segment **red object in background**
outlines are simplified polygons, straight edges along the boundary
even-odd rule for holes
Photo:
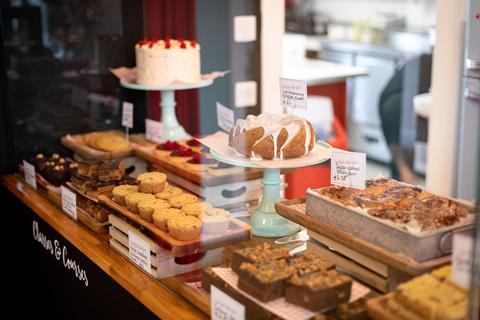
[[[195,0],[146,0],[144,8],[145,26],[146,37],[150,38],[155,37],[159,39],[172,38],[179,38],[196,40]],[[190,134],[195,135],[200,135],[200,129],[199,100],[198,90],[185,90],[175,92],[175,98],[177,103],[176,110],[177,117],[179,121]],[[160,107],[159,109],[160,96],[159,92],[149,92],[149,117],[156,120],[160,118]]]
[[[335,118],[339,120],[342,127],[346,129],[346,91],[347,93],[346,81],[336,83],[316,85],[308,86],[307,90],[309,96],[325,96],[331,98],[333,105]]]
[[[305,198],[307,188],[316,188],[325,187],[330,185],[330,162],[327,163],[298,169],[293,172],[285,175],[285,181],[288,186],[285,192],[285,198],[290,199],[301,198]],[[332,125],[334,136],[331,140],[327,141],[332,147],[342,149],[348,149],[348,137],[340,121],[335,118]]]

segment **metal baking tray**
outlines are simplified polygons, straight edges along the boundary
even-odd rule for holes
[[[322,188],[314,190],[308,188],[306,199],[306,213],[310,216],[332,226],[349,233],[394,253],[402,254],[418,262],[422,262],[450,254],[452,250],[452,240],[454,232],[474,227],[474,213],[471,214],[456,224],[448,227],[422,232],[416,232],[406,229],[400,224],[394,223],[388,220],[380,219],[369,215],[364,209],[355,207],[346,206],[318,193]]]

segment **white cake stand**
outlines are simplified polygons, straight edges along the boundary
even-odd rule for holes
[[[121,82],[122,87],[135,90],[152,91],[160,91],[161,95],[161,100],[160,104],[161,110],[161,116],[163,127],[163,136],[164,140],[171,140],[175,141],[188,139],[190,137],[179,123],[176,116],[175,109],[176,104],[175,99],[175,91],[200,88],[208,86],[212,84],[214,80],[210,79],[208,80],[202,80],[196,83],[186,84],[178,84],[162,86],[156,86],[142,85],[135,83],[125,82]]]
[[[229,164],[237,166],[259,168],[263,169],[263,178],[262,182],[264,187],[262,199],[258,209],[253,212],[250,219],[250,223],[252,226],[252,233],[257,236],[266,237],[283,237],[294,233],[300,230],[300,226],[282,217],[276,213],[275,207],[275,203],[280,200],[281,196],[280,190],[281,180],[281,169],[297,168],[314,165],[330,160],[330,156],[326,156],[320,159],[300,164],[288,165],[288,162],[283,162],[287,165],[274,169],[265,167],[246,158],[243,160],[227,158],[211,149],[209,150],[216,160]],[[322,152],[322,149],[329,149],[333,148],[328,144],[317,140],[315,149],[311,152]]]

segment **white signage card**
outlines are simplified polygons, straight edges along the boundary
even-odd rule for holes
[[[256,40],[256,22],[257,24],[256,16],[250,15],[246,16],[238,16],[234,17],[234,38],[235,42],[251,42]]]
[[[336,149],[332,151],[331,158],[331,184],[340,186],[356,188],[357,189],[365,189],[366,161],[366,153],[361,153],[349,152]]]
[[[134,234],[134,233],[130,231],[128,232],[129,244],[129,259],[138,266],[144,270],[149,273],[151,272],[151,260],[150,247],[148,243]]]
[[[224,130],[224,131],[229,132],[230,130],[234,125],[234,111],[228,108],[222,104],[218,102],[216,102],[217,116],[217,122],[218,126]]]
[[[216,320],[245,320],[245,306],[241,304],[237,301],[226,294],[222,291],[215,287],[216,286],[211,285],[211,319]]]
[[[240,81],[235,83],[235,107],[249,107],[257,105],[257,81]]]
[[[300,108],[307,108],[307,85],[306,81],[302,80],[297,80],[282,78],[280,78],[280,87],[281,103],[284,108],[293,108],[291,109]]]
[[[129,102],[123,102],[122,109],[122,126],[128,128],[133,128],[133,103]]]
[[[63,186],[61,186],[61,191],[62,209],[66,214],[76,221],[77,219],[77,209],[76,198],[76,194],[67,188]]]
[[[163,127],[161,122],[152,120],[150,119],[146,119],[146,139],[152,141],[157,142],[161,142],[163,134]]]
[[[471,230],[466,230],[454,232],[453,238],[452,251],[452,281],[466,288],[470,287],[470,281],[472,272],[472,268],[474,251],[474,233],[473,229],[469,229]]]
[[[36,181],[36,176],[35,167],[27,161],[23,160],[23,164],[24,176],[26,182],[35,189],[37,188]]]

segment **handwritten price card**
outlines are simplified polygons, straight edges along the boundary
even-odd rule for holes
[[[24,176],[26,182],[35,189],[37,188],[36,182],[36,178],[35,167],[27,161],[23,160],[23,164]]]
[[[76,198],[76,194],[67,188],[63,186],[61,186],[61,192],[62,210],[69,216],[76,221],[77,219],[77,209]]]
[[[211,288],[211,320],[245,320],[245,306],[241,304],[237,301],[229,296],[219,289],[212,285]]]
[[[452,280],[458,284],[466,288],[470,287],[470,281],[473,270],[474,242],[474,233],[473,229],[469,229],[471,230],[466,230],[454,232],[453,239],[452,252]]]
[[[128,232],[129,244],[129,259],[138,266],[147,272],[151,273],[151,260],[150,247],[148,243],[134,234],[134,233],[130,231]]]
[[[333,150],[331,156],[331,184],[340,186],[349,187],[365,190],[366,155],[365,153],[358,153],[339,150]]]
[[[234,125],[234,114],[233,110],[230,109],[218,102],[216,103],[217,113],[217,122],[218,126],[224,130],[224,131],[229,132]]]
[[[163,134],[163,127],[161,122],[152,120],[147,118],[145,126],[146,126],[146,139],[152,141],[157,142],[161,142]]]
[[[133,103],[127,102],[123,102],[122,109],[122,126],[124,126],[126,128],[133,128]]]
[[[298,108],[307,108],[307,86],[306,81],[302,80],[297,80],[282,78],[280,78],[280,87],[281,103],[284,108],[288,107],[293,109]]]

